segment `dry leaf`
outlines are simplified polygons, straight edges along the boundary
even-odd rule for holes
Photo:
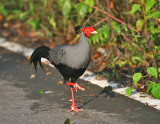
[[[3,37],[8,37],[9,35],[9,33],[7,32],[2,32]]]
[[[60,85],[63,85],[65,83],[62,81],[58,81],[59,86]]]
[[[146,103],[145,101],[144,105],[148,105],[147,101]]]
[[[8,26],[10,25],[6,22],[2,25],[6,28],[10,27]]]
[[[20,36],[24,36],[25,35],[24,31],[23,33],[21,29],[17,29],[17,31]]]
[[[132,110],[128,109],[127,108],[126,112],[130,112]]]
[[[72,116],[78,115],[74,112],[72,112]]]
[[[54,42],[49,45],[51,49],[55,47],[56,43]]]
[[[45,73],[48,75],[49,75],[52,73],[50,72]]]
[[[31,59],[30,58],[30,56],[27,56],[27,60]]]
[[[101,56],[97,53],[96,53],[92,56],[92,60],[99,58]]]
[[[36,77],[36,75],[35,74],[31,74],[30,79],[31,77],[31,79]]]
[[[106,96],[107,99],[110,99],[110,96]]]
[[[149,107],[153,108],[154,107],[157,105],[149,105]]]
[[[0,14],[0,21],[3,20],[3,16],[4,15]]]

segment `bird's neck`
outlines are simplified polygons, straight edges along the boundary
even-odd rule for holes
[[[82,30],[81,35],[79,41],[77,45],[80,46],[86,47],[90,47],[89,42],[89,38],[88,37],[84,35],[83,31]]]

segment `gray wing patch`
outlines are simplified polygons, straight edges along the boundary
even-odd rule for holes
[[[65,59],[65,51],[59,47],[55,47],[55,48],[51,50],[49,54],[50,58],[50,61],[55,63],[56,64],[64,63]]]

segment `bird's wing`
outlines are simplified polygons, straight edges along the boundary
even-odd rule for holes
[[[65,50],[63,46],[63,45],[58,46],[54,47],[51,51],[50,49],[49,56],[50,61],[55,63],[56,64],[64,63],[66,55],[65,54]]]

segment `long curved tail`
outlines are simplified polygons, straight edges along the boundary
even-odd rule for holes
[[[40,46],[42,47],[38,47],[32,54],[30,58],[29,63],[32,64],[33,62],[36,72],[37,70],[37,63],[39,62],[40,65],[43,70],[44,70],[44,69],[41,62],[41,58],[44,58],[49,59],[49,52],[51,49],[46,46]]]

